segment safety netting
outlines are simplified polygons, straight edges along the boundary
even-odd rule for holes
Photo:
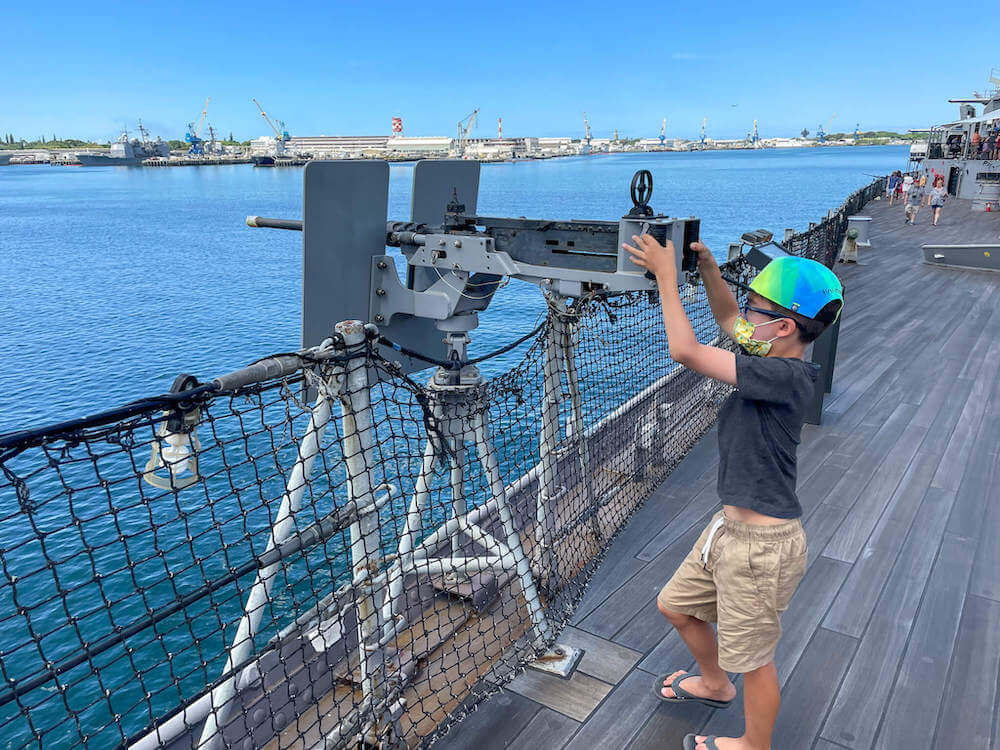
[[[559,659],[558,637],[613,537],[712,424],[729,388],[680,367],[670,359],[657,294],[550,298],[536,332],[496,358],[405,375],[370,324],[344,323],[318,348],[275,355],[219,379],[180,377],[171,392],[91,417],[0,437],[0,736],[7,747],[266,748],[415,747],[428,745],[529,664]],[[874,185],[854,195],[835,215],[787,243],[788,250],[832,263],[850,214],[881,188]],[[683,304],[700,341],[727,347],[696,278],[681,286]],[[738,257],[722,267],[730,280],[746,283],[754,272]]]

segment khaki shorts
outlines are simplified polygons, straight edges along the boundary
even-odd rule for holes
[[[807,554],[806,538],[799,519],[772,526],[749,525],[729,519],[720,510],[704,530],[692,550],[656,598],[663,609],[718,623],[719,666],[726,671],[736,673],[748,672],[772,662],[781,633],[780,618],[804,573]],[[706,563],[703,558],[703,549],[716,522],[723,521],[711,540]]]

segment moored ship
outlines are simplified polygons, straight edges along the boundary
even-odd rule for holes
[[[148,133],[140,122],[138,126],[140,137],[130,139],[127,131],[123,131],[120,137],[111,145],[109,154],[100,154],[78,153],[77,158],[82,166],[140,166],[145,159],[154,158],[167,158],[170,154],[169,145],[159,137],[155,141],[151,141]]]

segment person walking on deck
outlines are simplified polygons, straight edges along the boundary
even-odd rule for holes
[[[800,520],[802,512],[796,493],[796,452],[807,406],[813,398],[818,367],[803,360],[804,348],[838,318],[843,302],[841,283],[829,269],[814,260],[790,256],[773,259],[751,283],[742,311],[708,248],[699,241],[692,244],[713,314],[718,324],[746,353],[700,344],[680,301],[673,245],[643,234],[624,246],[636,263],[656,275],[670,355],[679,364],[736,388],[720,409],[718,420],[719,458],[718,492],[723,504],[683,562],[656,597],[659,610],[678,631],[699,665],[699,675],[677,670],[658,677],[652,689],[665,702],[702,704],[716,708],[730,707],[737,692],[727,672],[743,673],[745,730],[740,738],[687,735],[683,741],[684,750],[768,750],[780,705],[780,689],[773,656],[781,633],[781,616],[806,570],[806,539]],[[717,622],[718,638],[709,623]]]
[[[938,223],[941,209],[945,202],[947,193],[944,187],[944,180],[943,176],[937,176],[934,181],[934,186],[930,193],[929,204],[932,207],[933,215],[932,223],[935,227]]]
[[[906,194],[904,211],[906,219],[904,223],[909,224],[915,224],[916,217],[919,209],[922,204],[925,190],[916,181]]]
[[[901,179],[899,171],[897,170],[890,174],[887,180],[887,194],[890,207],[894,204]]]
[[[913,176],[908,173],[902,177],[901,195],[905,204],[910,190],[914,182]]]

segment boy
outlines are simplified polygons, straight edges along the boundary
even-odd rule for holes
[[[779,683],[773,659],[781,631],[780,618],[805,570],[806,542],[799,518],[802,511],[795,494],[796,456],[805,409],[813,394],[817,367],[802,360],[805,347],[838,317],[843,301],[840,280],[825,266],[804,258],[784,257],[773,260],[751,283],[748,301],[742,312],[706,245],[692,242],[715,321],[751,356],[699,343],[680,303],[672,242],[663,247],[650,236],[633,237],[636,246],[624,245],[636,263],[656,275],[671,358],[686,367],[737,388],[719,411],[718,428],[720,457],[718,491],[723,506],[657,598],[658,608],[678,631],[698,663],[700,674],[690,675],[681,670],[661,676],[655,684],[656,694],[664,701],[701,703],[718,708],[729,706],[737,693],[726,672],[744,673],[745,734],[738,739],[686,735],[684,750],[768,750],[780,703]],[[718,643],[710,623],[718,622]]]
[[[906,195],[904,212],[906,217],[905,223],[914,225],[918,211],[923,201],[924,189],[915,181]]]

